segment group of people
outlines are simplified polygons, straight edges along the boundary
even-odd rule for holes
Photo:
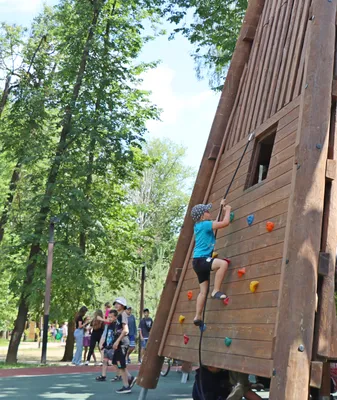
[[[144,309],[144,318],[141,319],[137,330],[136,320],[132,312],[132,307],[128,307],[125,298],[119,296],[113,303],[114,309],[109,302],[105,304],[105,314],[100,310],[96,310],[92,319],[86,316],[88,309],[83,305],[76,315],[74,336],[76,341],[76,350],[72,362],[75,365],[88,365],[92,355],[96,364],[97,362],[94,352],[96,346],[98,346],[101,356],[102,374],[95,379],[98,381],[106,381],[106,376],[108,365],[113,365],[117,370],[116,377],[111,381],[122,381],[124,386],[115,393],[130,393],[132,388],[136,382],[136,378],[131,375],[127,369],[127,365],[131,362],[130,356],[134,350],[136,345],[137,331],[141,341],[141,360],[143,357],[153,322],[152,318],[150,318],[148,309]],[[84,359],[82,363],[82,355],[84,347]]]

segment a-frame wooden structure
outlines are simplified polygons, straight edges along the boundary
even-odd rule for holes
[[[202,359],[205,364],[272,378],[270,399],[307,400],[310,386],[321,387],[323,366],[337,355],[336,337],[337,333],[334,293],[335,258],[337,245],[336,130],[336,0],[250,0],[245,18],[227,77],[165,286],[138,382],[144,388],[156,388],[163,355],[197,363],[200,330],[192,325],[198,285],[191,263],[193,244],[193,224],[190,217],[191,206],[203,202],[214,203],[213,218],[217,215],[220,201],[236,167],[250,132],[255,134],[241,165],[227,200],[235,211],[235,218],[230,227],[219,234],[216,249],[219,255],[231,258],[231,264],[222,289],[231,297],[227,306],[218,301],[208,300],[205,322],[207,326],[202,344]],[[260,282],[255,293],[249,291],[252,280]],[[270,233],[265,227],[268,220],[276,225]],[[230,346],[224,345],[225,336],[233,339]],[[254,222],[250,226],[246,218],[254,214]],[[245,276],[239,277],[237,271],[246,268]],[[187,298],[187,291],[194,291],[192,301]],[[183,324],[178,323],[179,315],[186,316]],[[184,345],[184,334],[190,338]]]

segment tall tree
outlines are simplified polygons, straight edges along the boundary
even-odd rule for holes
[[[104,274],[110,273],[109,279],[123,276],[123,270],[131,265],[127,257],[129,250],[136,248],[132,235],[132,225],[127,207],[120,211],[125,194],[122,184],[134,178],[143,168],[144,158],[139,150],[146,129],[145,121],[157,117],[157,110],[149,103],[146,93],[138,89],[139,75],[153,65],[139,64],[135,61],[146,39],[143,35],[142,20],[155,14],[157,9],[145,1],[91,0],[84,8],[81,0],[63,0],[55,10],[51,19],[52,23],[48,33],[49,59],[56,65],[52,79],[48,87],[45,105],[50,117],[50,139],[47,143],[45,136],[41,142],[48,147],[40,160],[35,160],[29,165],[30,177],[21,181],[21,186],[29,189],[23,193],[24,214],[27,219],[24,223],[24,236],[19,232],[9,235],[11,242],[6,248],[7,259],[14,255],[23,261],[25,249],[29,248],[29,255],[25,269],[23,282],[18,278],[19,266],[16,275],[16,286],[21,292],[18,313],[7,356],[7,362],[15,362],[18,348],[29,308],[39,308],[42,301],[48,217],[55,214],[59,216],[58,243],[55,249],[55,270],[53,292],[54,305],[62,303],[66,315],[73,315],[75,302],[89,301],[95,283]],[[36,194],[29,187],[33,182],[44,183],[46,189],[42,192],[38,183]],[[17,244],[24,244],[19,253]],[[61,296],[62,291],[68,295],[67,299]],[[107,268],[106,262],[111,265],[113,259],[115,264]]]
[[[224,81],[229,63],[231,59],[245,12],[248,4],[248,0],[171,0],[165,10],[169,21],[178,25],[171,38],[177,33],[184,35],[196,48],[192,54],[195,61],[197,76],[201,78],[208,76],[210,86],[215,89],[220,89]]]

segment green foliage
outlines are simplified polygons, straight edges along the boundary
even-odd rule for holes
[[[178,25],[171,37],[177,33],[181,33],[196,47],[192,55],[196,64],[197,77],[201,78],[208,76],[211,88],[220,89],[225,78],[227,69],[232,56],[245,12],[248,4],[248,0],[171,0],[165,11],[169,15],[168,20]],[[190,14],[193,12],[192,22],[188,23]]]

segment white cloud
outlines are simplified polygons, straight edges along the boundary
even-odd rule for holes
[[[143,78],[142,88],[152,92],[150,98],[152,102],[162,109],[161,118],[161,122],[157,122],[151,121],[148,126],[148,130],[152,130],[157,128],[162,124],[166,124],[174,125],[177,121],[184,111],[190,111],[194,109],[197,109],[213,95],[212,91],[208,90],[194,94],[178,94],[174,92],[173,85],[173,81],[175,77],[175,71],[167,66],[161,64],[159,67],[146,73]]]
[[[0,0],[0,13],[11,12],[16,12],[21,13],[28,12],[30,13],[38,10],[39,6],[43,4],[42,0]]]

